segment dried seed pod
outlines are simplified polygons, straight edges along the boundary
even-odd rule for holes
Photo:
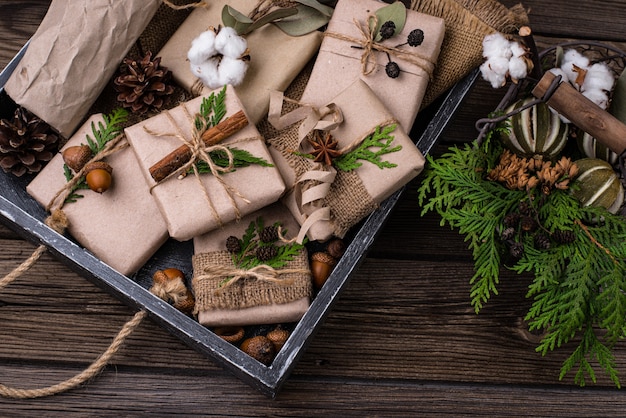
[[[254,337],[249,338],[243,341],[240,347],[244,352],[263,364],[267,365],[271,364],[276,352],[274,345],[266,336],[259,335]]]
[[[319,289],[322,287],[330,275],[335,264],[336,264],[336,260],[328,254],[323,252],[317,252],[312,255],[310,265],[313,282],[316,288]]]
[[[91,148],[87,145],[83,145],[71,146],[65,149],[62,153],[62,157],[66,165],[75,172],[80,171],[85,165],[91,159],[93,155]]]
[[[107,163],[102,161],[98,161],[87,164],[85,168],[86,181],[90,189],[98,193],[103,193],[110,188],[112,181],[112,167]]]
[[[244,335],[244,328],[235,326],[223,326],[214,328],[213,332],[221,338],[228,342],[232,344],[237,344],[243,339]]]
[[[283,346],[290,335],[289,331],[286,330],[279,326],[269,332],[266,336],[273,344],[277,353]]]
[[[162,270],[157,270],[153,275],[153,280],[154,284],[150,290],[154,294],[162,299],[171,303],[177,309],[186,314],[191,314],[195,306],[195,299],[192,292],[186,287],[185,282],[184,274],[181,270],[174,268],[169,268]]]

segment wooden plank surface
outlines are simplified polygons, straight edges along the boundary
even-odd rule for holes
[[[473,273],[470,256],[460,235],[440,226],[437,215],[420,218],[416,197],[417,180],[411,183],[373,248],[275,400],[269,400],[146,319],[103,373],[85,386],[57,396],[28,401],[0,399],[0,416],[94,415],[99,416],[175,415],[300,416],[325,415],[457,415],[623,416],[626,404],[623,394],[602,377],[597,385],[583,389],[571,384],[572,376],[558,382],[558,371],[568,349],[543,357],[533,350],[539,336],[527,332],[522,319],[529,303],[523,297],[529,279],[503,273],[500,295],[488,303],[481,315],[475,315],[469,304],[469,279]],[[135,312],[68,269],[47,253],[28,273],[0,292],[0,384],[25,388],[43,387],[70,377],[84,369],[107,347],[113,336]],[[626,5],[620,0],[550,1],[530,0],[523,3],[531,10],[531,21],[540,41],[547,44],[561,38],[612,40],[626,48]],[[0,3],[0,68],[4,67],[34,31],[44,15],[50,0],[4,1]],[[503,93],[479,82],[444,136],[446,143],[436,150],[440,152],[446,144],[470,140],[476,135],[473,123],[494,108]],[[35,247],[0,226],[0,272],[8,272],[29,255]],[[619,369],[626,370],[626,348],[617,349]],[[508,7],[518,2],[506,0]]]

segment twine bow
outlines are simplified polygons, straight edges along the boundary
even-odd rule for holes
[[[274,283],[282,285],[289,285],[293,283],[293,279],[281,279],[280,276],[288,274],[307,274],[311,273],[308,269],[296,268],[277,269],[265,264],[258,265],[249,269],[242,269],[237,267],[231,266],[213,264],[206,266],[203,270],[203,274],[195,277],[195,280],[204,280],[213,279],[219,277],[227,277],[227,279],[223,280],[216,292],[222,291],[232,285],[243,279],[250,278],[266,282]]]
[[[200,160],[206,163],[211,173],[224,189],[235,213],[236,220],[241,219],[241,212],[237,203],[235,196],[249,204],[249,200],[242,195],[237,189],[224,181],[222,174],[234,171],[234,156],[229,148],[218,144],[206,146],[202,140],[202,133],[208,129],[206,122],[201,118],[194,119],[184,104],[182,108],[192,127],[191,139],[189,139],[184,135],[181,128],[167,109],[164,113],[177,132],[171,133],[156,132],[144,126],[144,131],[150,135],[158,137],[172,137],[178,139],[191,150],[191,157],[186,163],[152,186],[152,189],[172,177],[184,178],[191,168],[197,181],[211,210],[212,215],[220,227],[223,226],[223,222],[209,195],[206,185],[202,181],[197,165]],[[220,151],[227,157],[228,163],[224,168],[214,162],[209,153],[214,151]],[[256,139],[257,138],[244,138],[233,143],[238,143]],[[196,120],[201,121],[200,126],[196,126]]]
[[[401,59],[406,62],[413,64],[420,68],[432,78],[435,66],[435,62],[430,58],[415,51],[411,51],[397,47],[380,44],[375,41],[376,33],[376,28],[378,24],[378,17],[375,15],[369,15],[365,29],[355,18],[354,23],[362,38],[357,38],[334,32],[326,31],[324,35],[355,44],[364,51],[361,56],[362,75],[369,75],[374,71],[376,64],[375,52],[379,51]]]

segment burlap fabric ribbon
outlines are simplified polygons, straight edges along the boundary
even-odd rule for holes
[[[253,270],[248,273],[240,271],[234,264],[230,253],[226,251],[219,251],[196,254],[192,258],[194,275],[192,283],[196,300],[194,312],[197,314],[202,311],[243,309],[258,306],[277,304],[284,304],[311,296],[312,288],[307,252],[303,249],[300,254],[280,269],[273,269],[271,274],[267,270]]]

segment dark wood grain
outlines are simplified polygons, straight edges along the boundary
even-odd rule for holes
[[[469,279],[473,273],[471,259],[461,236],[440,225],[436,214],[421,218],[416,191],[420,179],[410,183],[366,259],[350,282],[277,398],[271,401],[169,334],[151,320],[144,321],[102,374],[83,387],[53,397],[27,401],[0,399],[0,416],[123,416],[230,415],[245,416],[432,415],[463,416],[467,415],[608,416],[623,416],[626,403],[623,394],[601,375],[598,384],[583,389],[573,385],[571,375],[559,382],[558,371],[568,349],[543,357],[533,350],[539,337],[528,332],[522,319],[529,303],[523,297],[530,278],[503,272],[499,296],[492,299],[478,316],[469,305]],[[105,349],[113,336],[136,312],[46,254],[28,273],[0,292],[0,383],[29,389],[49,385],[79,373]],[[543,46],[565,38],[611,40],[626,48],[626,5],[620,0],[551,1],[533,0],[523,2],[531,11],[531,22]],[[37,28],[50,1],[5,1],[0,2],[0,68],[4,67]],[[479,81],[444,135],[444,142],[433,151],[440,152],[449,144],[467,141],[475,138],[474,122],[494,108],[503,93]],[[0,225],[0,272],[7,272],[26,258],[35,247]],[[626,369],[626,348],[617,348],[618,368]],[[506,0],[508,7],[518,2]]]

